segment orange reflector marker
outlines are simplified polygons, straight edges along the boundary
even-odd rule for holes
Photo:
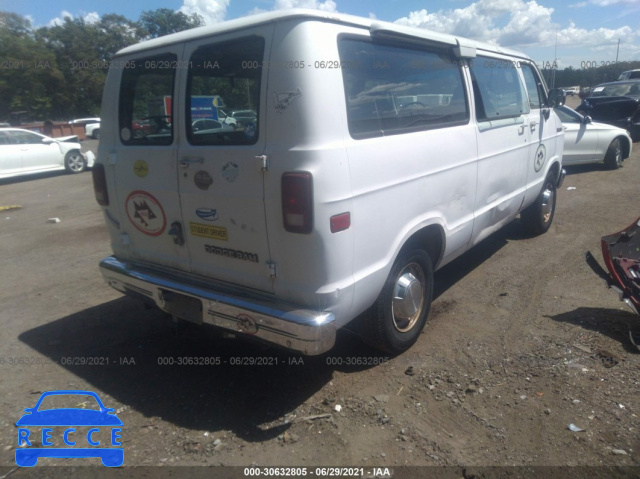
[[[346,230],[350,227],[350,212],[347,212],[340,214],[330,217],[330,224],[331,232],[334,233]]]

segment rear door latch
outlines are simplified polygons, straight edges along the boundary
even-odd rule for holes
[[[170,228],[168,232],[168,235],[173,237],[173,240],[176,245],[183,246],[185,243],[182,225],[177,221],[172,223]]]

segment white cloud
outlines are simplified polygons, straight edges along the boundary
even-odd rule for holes
[[[506,46],[513,45],[526,45],[549,44],[549,38],[550,32],[557,30],[557,26],[552,23],[551,16],[554,10],[553,8],[546,8],[538,4],[534,1],[530,1],[523,6],[526,8],[520,8],[517,14],[511,16],[509,22],[501,31],[498,43]],[[555,42],[555,35],[552,36],[551,43]]]
[[[247,15],[253,15],[257,14],[264,13],[268,12],[270,10],[265,10],[261,8],[257,7],[254,7],[253,9],[249,11]]]
[[[96,12],[92,12],[87,14],[83,16],[84,21],[88,24],[94,24],[100,21],[100,17],[98,13]]]
[[[47,23],[47,27],[59,26],[63,25],[66,18],[73,20],[75,15],[65,10],[63,10],[59,17],[55,17]],[[88,24],[96,24],[100,19],[100,15],[96,12],[90,12],[92,13],[85,14],[80,17]]]
[[[65,10],[63,10],[60,15],[60,17],[56,17],[49,21],[47,25],[48,27],[59,26],[63,25],[66,17],[73,19],[73,15],[69,12]]]
[[[600,6],[607,7],[605,6],[618,5],[636,5],[638,4],[638,0],[591,0],[591,3]]]
[[[279,10],[295,8],[301,8],[314,9],[329,12],[337,12],[337,5],[335,1],[331,0],[322,1],[316,0],[275,0],[274,10]]]
[[[568,27],[563,28],[551,19],[555,9],[542,6],[535,0],[480,0],[464,8],[429,13],[426,9],[410,12],[408,16],[395,20],[398,24],[428,29],[444,33],[448,33],[509,47],[542,46],[554,45],[557,36],[559,45],[568,46],[595,47],[612,44],[622,37],[632,42],[640,36],[630,27],[626,26],[615,29],[601,28],[589,30],[577,28],[572,22]],[[590,0],[594,2],[612,2],[629,3],[629,0]]]
[[[184,0],[183,6],[178,11],[188,15],[196,13],[203,17],[205,24],[209,25],[221,22],[225,20],[226,15],[230,0]]]

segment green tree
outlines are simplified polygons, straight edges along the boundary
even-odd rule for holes
[[[52,99],[62,83],[63,77],[57,66],[55,56],[43,45],[36,40],[29,20],[14,13],[0,12],[0,58],[3,63],[0,69],[0,119],[8,119],[11,112],[21,111],[25,112],[26,119],[43,119],[49,117],[52,112]]]
[[[103,88],[110,62],[117,51],[142,40],[196,27],[204,24],[202,17],[196,14],[188,15],[168,9],[144,11],[136,23],[118,14],[105,14],[98,22],[90,23],[81,18],[66,17],[63,23],[34,30],[28,19],[14,13],[0,11],[0,59],[3,63],[0,72],[0,121],[8,120],[10,112],[24,111],[29,120],[43,120],[47,119],[64,120],[80,116],[99,116]]]
[[[64,76],[64,86],[52,97],[52,106],[54,115],[59,117],[98,116],[100,112],[102,93],[111,58],[120,49],[137,42],[141,39],[141,31],[136,24],[119,15],[109,14],[96,23],[88,23],[83,19],[66,17],[63,24],[38,29],[37,36],[55,56],[57,64]]]
[[[148,38],[154,38],[197,27],[204,25],[204,20],[202,16],[196,13],[189,15],[166,8],[161,8],[151,11],[145,11],[140,15],[139,24],[141,28],[145,31]]]

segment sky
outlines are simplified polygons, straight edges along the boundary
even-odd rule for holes
[[[350,14],[458,35],[507,47],[527,53],[540,67],[559,67],[588,68],[618,61],[640,61],[640,0],[478,0],[471,3],[467,0],[371,0],[367,3],[360,0],[84,0],[57,0],[51,3],[39,0],[0,0],[0,11],[14,12],[28,18],[35,28],[60,23],[64,17],[83,18],[88,22],[96,21],[105,14],[116,13],[135,21],[143,11],[163,8],[202,15],[208,25],[261,12],[298,7]]]

